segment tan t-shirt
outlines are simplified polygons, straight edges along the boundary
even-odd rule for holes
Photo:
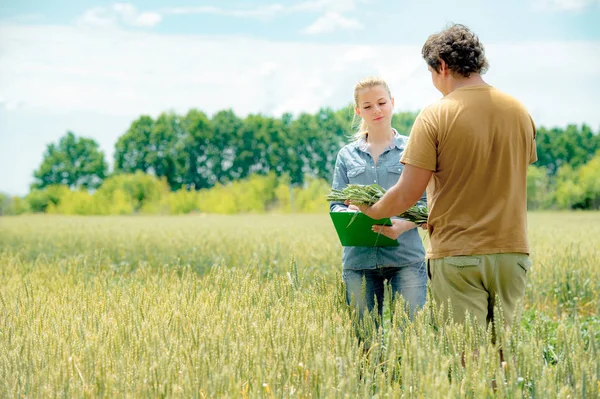
[[[526,177],[528,164],[536,161],[535,126],[525,107],[514,98],[488,85],[477,85],[457,89],[422,111],[414,123],[407,146],[401,162],[434,171],[427,189],[428,202],[430,211],[429,220],[430,246],[426,257],[431,259],[459,255],[505,253],[510,252],[529,253],[527,234],[526,193]]]

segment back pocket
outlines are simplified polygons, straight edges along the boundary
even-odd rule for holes
[[[481,262],[481,258],[472,256],[455,256],[449,257],[444,258],[444,263],[457,267],[461,268],[478,266]]]
[[[528,272],[532,265],[532,262],[528,259],[520,259],[522,260],[518,260],[518,265],[526,272]]]

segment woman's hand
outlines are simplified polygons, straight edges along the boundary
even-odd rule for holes
[[[398,238],[401,234],[414,228],[418,227],[415,223],[406,220],[398,219],[391,219],[392,225],[393,226],[375,225],[372,226],[372,230],[376,233],[380,233],[394,240]]]
[[[360,210],[358,206],[351,204],[347,207],[348,211],[353,212],[359,212]]]

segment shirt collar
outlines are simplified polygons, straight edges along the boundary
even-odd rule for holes
[[[396,148],[401,149],[402,147],[402,141],[401,137],[397,131],[395,130],[397,129],[391,128],[394,132],[394,137],[391,143],[390,144],[384,151],[389,150]],[[364,152],[368,152],[368,143],[366,140],[366,136],[363,136],[357,141],[356,146],[358,149]]]

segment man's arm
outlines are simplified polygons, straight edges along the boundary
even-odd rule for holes
[[[538,159],[537,155],[536,136],[536,128],[535,124],[533,120],[530,115],[530,117],[532,128],[532,142],[529,157],[529,164],[531,164],[537,161]]]
[[[386,217],[396,216],[413,206],[422,196],[434,171],[437,170],[437,150],[438,144],[437,129],[433,127],[438,125],[436,117],[440,113],[430,106],[421,112],[415,121],[405,150],[400,161],[406,165],[398,181],[377,203],[370,207],[364,206],[359,206],[360,210],[371,218],[378,219]]]
[[[427,186],[433,172],[429,170],[406,164],[402,173],[397,183],[391,188],[386,193],[377,203],[369,207],[365,206],[359,206],[360,210],[368,216],[374,219],[379,219],[398,215],[413,206],[421,197]]]

